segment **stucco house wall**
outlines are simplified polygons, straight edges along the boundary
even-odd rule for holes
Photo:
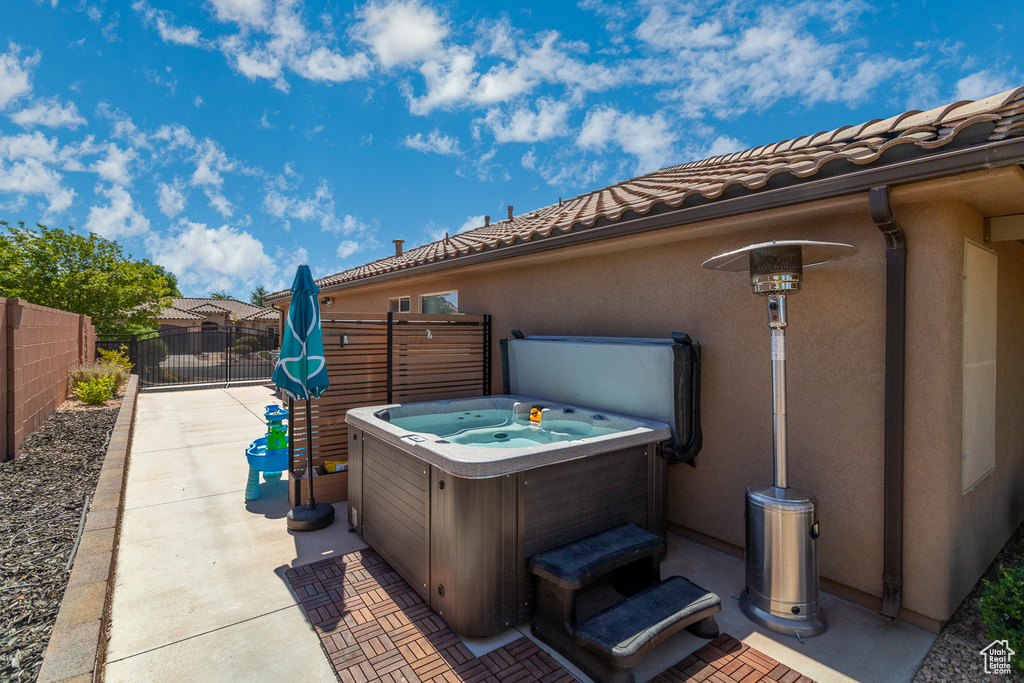
[[[866,194],[667,229],[467,267],[332,290],[322,314],[387,311],[388,298],[457,290],[461,312],[491,314],[496,341],[516,327],[525,333],[662,337],[684,331],[702,344],[702,416],[705,442],[695,468],[677,466],[669,469],[668,521],[683,531],[738,553],[744,542],[743,498],[746,485],[772,477],[771,391],[768,332],[764,300],[751,294],[746,275],[703,271],[701,263],[712,256],[756,242],[795,238],[847,242],[861,250],[854,257],[806,271],[803,290],[790,298],[788,341],[790,484],[811,490],[820,499],[820,562],[824,588],[877,608],[882,589],[884,336],[885,322],[885,241],[868,214]],[[1012,242],[991,245],[999,254],[997,463],[995,471],[966,495],[961,495],[961,371],[963,239],[983,240],[983,217],[976,209],[944,192],[897,191],[892,203],[908,239],[905,501],[904,618],[936,630],[952,613],[1024,515],[1024,365],[1024,245]],[[495,392],[501,392],[497,341],[493,350]]]

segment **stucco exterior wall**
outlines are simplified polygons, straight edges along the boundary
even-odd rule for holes
[[[996,469],[966,493],[962,493],[961,437],[962,411],[962,288],[964,237],[983,244],[983,217],[965,204],[949,201],[919,206],[917,211],[907,211],[904,224],[912,238],[912,289],[908,294],[908,352],[906,548],[908,565],[920,569],[905,586],[909,605],[933,599],[940,614],[954,611],[1024,516],[1024,394],[1024,245],[1014,241],[985,245],[998,253]]]
[[[699,267],[705,259],[761,240],[805,238],[852,243],[861,251],[852,258],[805,271],[804,290],[790,297],[788,340],[789,482],[814,493],[820,500],[821,537],[819,551],[822,576],[861,595],[880,596],[882,585],[885,241],[868,214],[865,195],[814,211],[791,210],[783,221],[778,214],[748,217],[742,224],[690,226],[655,236],[631,237],[330,292],[335,302],[322,313],[385,312],[388,298],[457,289],[461,312],[491,314],[496,341],[518,328],[527,334],[575,334],[662,337],[684,331],[702,344],[702,414],[705,444],[694,468],[679,466],[669,469],[668,521],[735,547],[744,544],[743,499],[747,485],[772,478],[770,340],[764,300],[752,294],[745,274],[709,272]],[[896,214],[908,237],[905,582],[904,606],[933,624],[947,619],[1024,515],[1024,444],[1019,430],[1024,402],[1024,247],[1015,243],[1000,245],[998,458],[996,472],[965,497],[960,493],[961,279],[964,234],[981,241],[982,216],[961,203],[932,201],[898,205]],[[494,391],[500,392],[500,359],[495,342]]]

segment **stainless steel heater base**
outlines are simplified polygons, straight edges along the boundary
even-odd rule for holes
[[[819,612],[814,618],[800,619],[773,614],[758,607],[751,602],[747,594],[743,593],[740,599],[740,608],[742,612],[751,622],[768,630],[788,636],[812,637],[824,633],[828,627],[827,620],[823,612]]]
[[[827,628],[827,622],[819,604],[819,581],[816,545],[819,529],[816,513],[817,500],[810,493],[794,487],[779,488],[771,484],[758,484],[747,488],[746,495],[746,585],[740,604],[743,613],[755,623],[767,629],[788,635],[812,636],[822,634]]]

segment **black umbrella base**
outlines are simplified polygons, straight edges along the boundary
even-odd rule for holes
[[[296,531],[315,531],[330,526],[335,518],[335,508],[329,503],[317,503],[313,505],[300,505],[290,510],[287,515],[287,528]]]

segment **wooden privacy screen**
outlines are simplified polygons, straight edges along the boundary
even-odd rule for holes
[[[312,456],[315,472],[327,461],[348,462],[348,432],[345,416],[350,408],[383,404],[437,400],[489,395],[491,391],[491,323],[488,315],[440,315],[390,313],[386,314],[361,314],[321,321],[330,386],[320,399],[312,400]],[[289,437],[295,451],[294,470],[304,470],[308,434],[305,402],[295,402]],[[314,477],[314,495],[318,502],[339,502],[347,499],[347,472],[321,474]],[[305,486],[290,474],[289,494],[293,505],[304,502],[306,497]]]

